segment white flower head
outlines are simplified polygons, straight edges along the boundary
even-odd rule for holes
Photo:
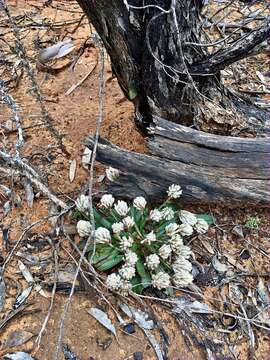
[[[114,181],[118,178],[120,174],[119,170],[111,167],[110,166],[107,170],[106,168],[106,175],[108,179],[108,180],[113,181]]]
[[[165,231],[167,235],[171,237],[175,235],[179,232],[179,225],[175,223],[172,223],[170,224],[165,227]]]
[[[116,274],[117,273],[113,273],[109,275],[108,276],[106,280],[106,284],[109,289],[114,291],[119,289],[119,288],[121,284],[121,279],[120,275]]]
[[[120,215],[122,217],[126,216],[129,210],[129,208],[126,202],[121,200],[119,200],[114,206],[114,208],[118,215]]]
[[[170,257],[172,251],[170,245],[166,244],[164,244],[159,248],[158,253],[161,258],[165,260]]]
[[[196,231],[200,234],[203,234],[207,232],[209,228],[209,226],[207,222],[203,219],[198,219],[196,225],[194,227]]]
[[[167,220],[168,221],[173,219],[174,217],[174,213],[173,209],[169,207],[165,207],[161,212],[162,214],[162,218],[163,220]]]
[[[182,223],[188,224],[192,226],[194,226],[197,222],[197,218],[194,214],[190,212],[185,210],[181,210],[179,213],[179,218]]]
[[[182,237],[178,234],[173,235],[170,239],[169,242],[173,251],[176,252],[177,252],[182,248],[183,244],[183,240]]]
[[[113,224],[112,225],[112,230],[114,234],[118,234],[122,231],[124,230],[124,226],[122,222],[118,222]]]
[[[157,209],[152,210],[150,212],[150,217],[149,215],[150,220],[157,222],[160,222],[163,218],[162,212]]]
[[[173,262],[172,267],[175,273],[184,271],[189,272],[191,272],[192,268],[192,266],[191,262],[184,258],[180,256],[178,256],[174,263]]]
[[[152,254],[146,257],[146,263],[145,263],[147,267],[151,270],[152,270],[156,269],[159,265],[160,261],[159,256],[156,254]]]
[[[135,275],[135,268],[136,267],[132,266],[125,264],[119,271],[120,276],[121,276],[123,279],[128,280],[132,279]]]
[[[123,296],[128,296],[132,291],[132,285],[129,281],[123,280],[120,282],[119,293]]]
[[[189,285],[193,282],[193,277],[191,273],[186,271],[181,271],[183,272],[178,272],[174,274],[173,279],[173,283],[178,287],[185,287]]]
[[[137,264],[138,258],[138,257],[136,253],[132,251],[127,251],[125,254],[125,259],[126,263],[132,266],[135,266],[136,262]]]
[[[186,259],[181,256],[178,256],[176,260],[173,264],[172,267],[174,272],[173,281],[176,286],[186,286],[192,283],[193,279],[193,277],[191,273],[192,269],[192,264]]]
[[[182,258],[187,259],[192,255],[192,252],[189,246],[183,245],[176,251],[176,252],[178,256]]]
[[[75,203],[77,209],[81,212],[85,212],[89,210],[90,206],[89,197],[83,194],[81,195],[77,198],[77,199]]]
[[[111,235],[109,230],[103,227],[99,227],[95,232],[95,238],[97,243],[106,244],[104,243],[109,243],[111,240]]]
[[[166,273],[161,271],[156,274],[153,274],[152,277],[152,285],[156,288],[160,290],[166,288],[170,286],[170,276]]]
[[[90,235],[92,230],[92,227],[90,222],[89,221],[81,220],[77,222],[77,231],[80,237],[85,237]]]
[[[136,197],[133,201],[133,206],[139,210],[142,210],[140,211],[144,210],[147,203],[144,197],[140,196],[138,197]]]
[[[124,251],[130,248],[131,246],[132,248],[133,240],[130,236],[128,236],[130,237],[123,236],[120,241],[120,249]]]
[[[172,184],[168,189],[167,193],[169,198],[174,199],[176,199],[180,197],[182,193],[182,191],[181,186],[174,184]]]
[[[111,208],[115,200],[113,196],[110,194],[107,194],[103,195],[100,201],[100,205],[105,208],[107,209]]]
[[[192,235],[193,231],[193,227],[190,225],[186,223],[184,223],[179,226],[179,231],[182,236],[188,236]]]
[[[156,240],[156,236],[152,230],[150,233],[146,235],[143,241],[141,241],[142,245],[143,243],[147,243],[149,246],[153,241],[154,243],[157,239]]]
[[[130,229],[133,225],[134,226],[135,223],[133,218],[129,216],[126,217],[122,220],[123,224],[126,229]]]

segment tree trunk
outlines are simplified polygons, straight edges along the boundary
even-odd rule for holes
[[[134,0],[128,0],[129,7],[125,5],[126,1],[120,0],[77,0],[80,5],[101,37],[110,56],[113,70],[125,95],[134,102],[137,125],[144,126],[150,124],[153,116],[159,116],[174,122],[188,125],[194,124],[204,130],[204,124],[214,123],[213,132],[220,133],[230,133],[232,128],[241,128],[248,118],[257,118],[257,123],[260,128],[267,118],[267,113],[255,107],[226,90],[220,80],[220,71],[230,64],[251,54],[253,50],[270,35],[268,23],[255,31],[222,50],[212,54],[208,54],[207,47],[199,46],[203,41],[201,29],[201,12],[203,5],[203,0],[156,0],[152,1]],[[142,9],[135,8],[144,6]]]

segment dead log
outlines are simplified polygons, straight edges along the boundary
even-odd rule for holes
[[[120,148],[104,140],[100,141],[97,154],[97,160],[103,164],[117,168],[122,171],[122,175],[117,182],[113,183],[108,190],[116,196],[130,198],[142,195],[154,203],[165,198],[167,187],[173,183],[182,185],[183,191],[183,202],[206,204],[222,204],[238,206],[256,205],[266,207],[270,206],[270,164],[269,160],[270,154],[270,143],[269,138],[241,138],[215,135],[203,132],[167,121],[158,117],[154,117],[152,125],[148,130],[148,145],[151,155],[147,155],[131,152]],[[94,141],[91,137],[85,143],[92,150]]]

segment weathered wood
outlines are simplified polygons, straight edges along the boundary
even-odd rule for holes
[[[112,69],[126,97],[133,101],[135,108],[135,122],[142,130],[150,124],[153,115],[161,116],[176,123],[191,124],[195,114],[197,126],[208,130],[209,126],[204,127],[203,124],[211,124],[217,115],[212,113],[213,107],[219,108],[223,115],[223,119],[211,131],[229,135],[232,129],[237,128],[247,118],[246,129],[253,133],[263,132],[265,122],[268,116],[267,112],[255,106],[245,99],[240,99],[225,88],[221,79],[220,70],[232,63],[248,56],[263,43],[268,39],[270,30],[268,22],[263,23],[260,28],[251,31],[236,39],[217,51],[209,51],[208,46],[200,46],[206,41],[203,26],[205,20],[202,16],[205,1],[199,0],[155,0],[151,5],[142,0],[130,0],[126,2],[122,0],[76,0],[79,4],[100,36],[111,60]],[[255,117],[257,126],[249,119]]]
[[[270,187],[269,154],[268,150],[270,146],[269,139],[249,139],[225,137],[202,133],[196,130],[176,125],[159,118],[154,118],[154,124],[150,130],[150,136],[148,140],[149,147],[153,156],[135,153],[119,148],[104,140],[98,145],[97,160],[106,165],[121,169],[122,175],[119,180],[111,185],[110,190],[117,196],[131,198],[135,196],[142,195],[152,201],[158,201],[164,199],[168,186],[173,183],[180,184],[183,188],[183,202],[196,203],[221,203],[235,205],[256,205],[268,207],[270,203]],[[91,149],[93,145],[93,139],[88,139],[86,144]]]
[[[196,165],[202,167],[201,171],[218,176],[219,175],[224,175],[224,168],[226,172],[226,177],[234,178],[263,179],[268,179],[270,173],[269,150],[269,142],[267,138],[255,139],[249,139],[219,136],[213,135],[175,124],[169,122],[161,118],[154,117],[153,121],[155,125],[150,128],[150,133],[156,135],[148,138],[148,145],[152,154],[163,158],[183,162],[181,163]]]

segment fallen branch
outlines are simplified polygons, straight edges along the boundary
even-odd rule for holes
[[[206,133],[172,123],[160,118],[154,117],[152,126],[149,131],[148,146],[152,156],[131,152],[120,148],[104,140],[100,141],[97,154],[97,160],[106,165],[118,168],[123,174],[118,181],[109,186],[109,190],[119,197],[132,198],[141,195],[146,197],[153,202],[162,201],[166,195],[166,189],[173,183],[180,184],[183,188],[183,202],[192,203],[219,203],[230,204],[235,206],[246,205],[270,206],[270,191],[269,184],[270,176],[269,153],[270,143],[268,138],[261,138],[251,139],[221,136]],[[93,139],[86,140],[86,144],[91,150],[93,147]]]
[[[28,171],[27,169],[31,169],[35,174],[35,170],[29,165],[25,163],[20,159],[16,159],[16,161],[12,161],[12,157],[10,155],[3,153],[5,152],[0,151],[0,156],[1,158],[3,154],[5,154],[5,158],[10,158],[8,162],[12,167],[13,168],[9,168],[2,166],[0,166],[0,172],[3,174],[10,176],[23,176],[27,178],[34,186],[46,196],[55,204],[63,209],[69,209],[69,206],[55,195],[40,179]]]

